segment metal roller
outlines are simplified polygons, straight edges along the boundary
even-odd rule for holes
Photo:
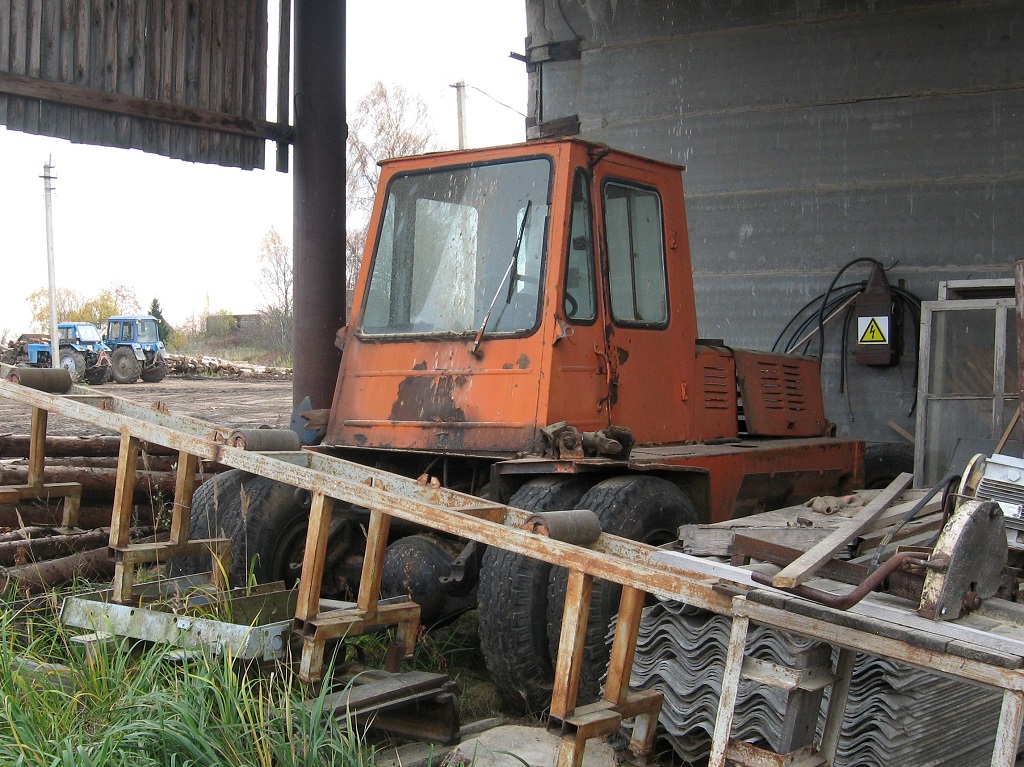
[[[11,382],[35,389],[50,393],[62,394],[70,391],[72,384],[71,374],[65,369],[61,368],[52,369],[48,368],[12,368],[7,378]]]
[[[585,509],[539,512],[530,516],[522,527],[534,533],[557,540],[580,545],[589,545],[596,541],[602,531],[600,521],[594,512]]]
[[[273,451],[298,451],[302,447],[299,437],[295,432],[288,429],[242,429],[232,431],[228,439],[228,445],[248,451],[268,452]]]

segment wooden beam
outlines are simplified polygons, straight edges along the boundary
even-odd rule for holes
[[[777,588],[793,588],[811,579],[816,571],[844,546],[854,538],[888,507],[913,482],[913,476],[908,473],[902,473],[857,514],[835,529],[829,536],[809,550],[777,574],[771,584]]]
[[[0,71],[0,93],[94,110],[110,114],[127,116],[253,138],[269,139],[281,143],[291,143],[294,129],[288,125],[198,108],[130,96],[7,73]]]

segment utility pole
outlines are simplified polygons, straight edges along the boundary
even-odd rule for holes
[[[461,80],[450,86],[456,89],[457,95],[458,140],[458,149],[464,149],[468,148],[466,125],[466,86],[465,82]]]
[[[43,166],[44,173],[42,177],[44,181],[45,201],[45,217],[48,267],[51,367],[56,368],[60,367],[59,350],[59,342],[57,328],[56,292],[55,264],[52,223],[52,194],[53,188],[52,181],[56,180],[56,176],[50,174],[54,168],[51,157]]]

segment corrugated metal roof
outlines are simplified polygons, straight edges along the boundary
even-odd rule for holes
[[[264,167],[265,151],[266,120],[267,56],[267,0],[0,0],[0,123],[14,130],[69,139],[74,142],[138,149],[185,160],[245,168]],[[196,124],[217,126],[219,130],[191,127]],[[159,115],[157,120],[127,115]]]

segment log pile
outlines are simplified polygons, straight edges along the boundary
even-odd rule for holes
[[[44,482],[75,482],[81,484],[83,500],[76,529],[61,528],[62,510],[58,500],[23,500],[15,504],[0,504],[0,592],[6,590],[24,596],[43,592],[54,586],[76,579],[105,579],[111,576],[114,564],[108,545],[120,439],[114,436],[69,437],[47,436]],[[174,494],[177,452],[146,443],[136,466],[133,537],[153,535],[163,507]],[[0,486],[26,484],[28,479],[29,436],[0,434]],[[197,477],[197,486],[211,474],[224,469],[221,465],[204,463]]]
[[[197,356],[177,354],[170,354],[167,359],[169,371],[172,375],[194,375],[217,376],[246,377],[265,377],[287,379],[292,377],[292,368],[257,365],[245,362],[235,362],[204,355]]]

